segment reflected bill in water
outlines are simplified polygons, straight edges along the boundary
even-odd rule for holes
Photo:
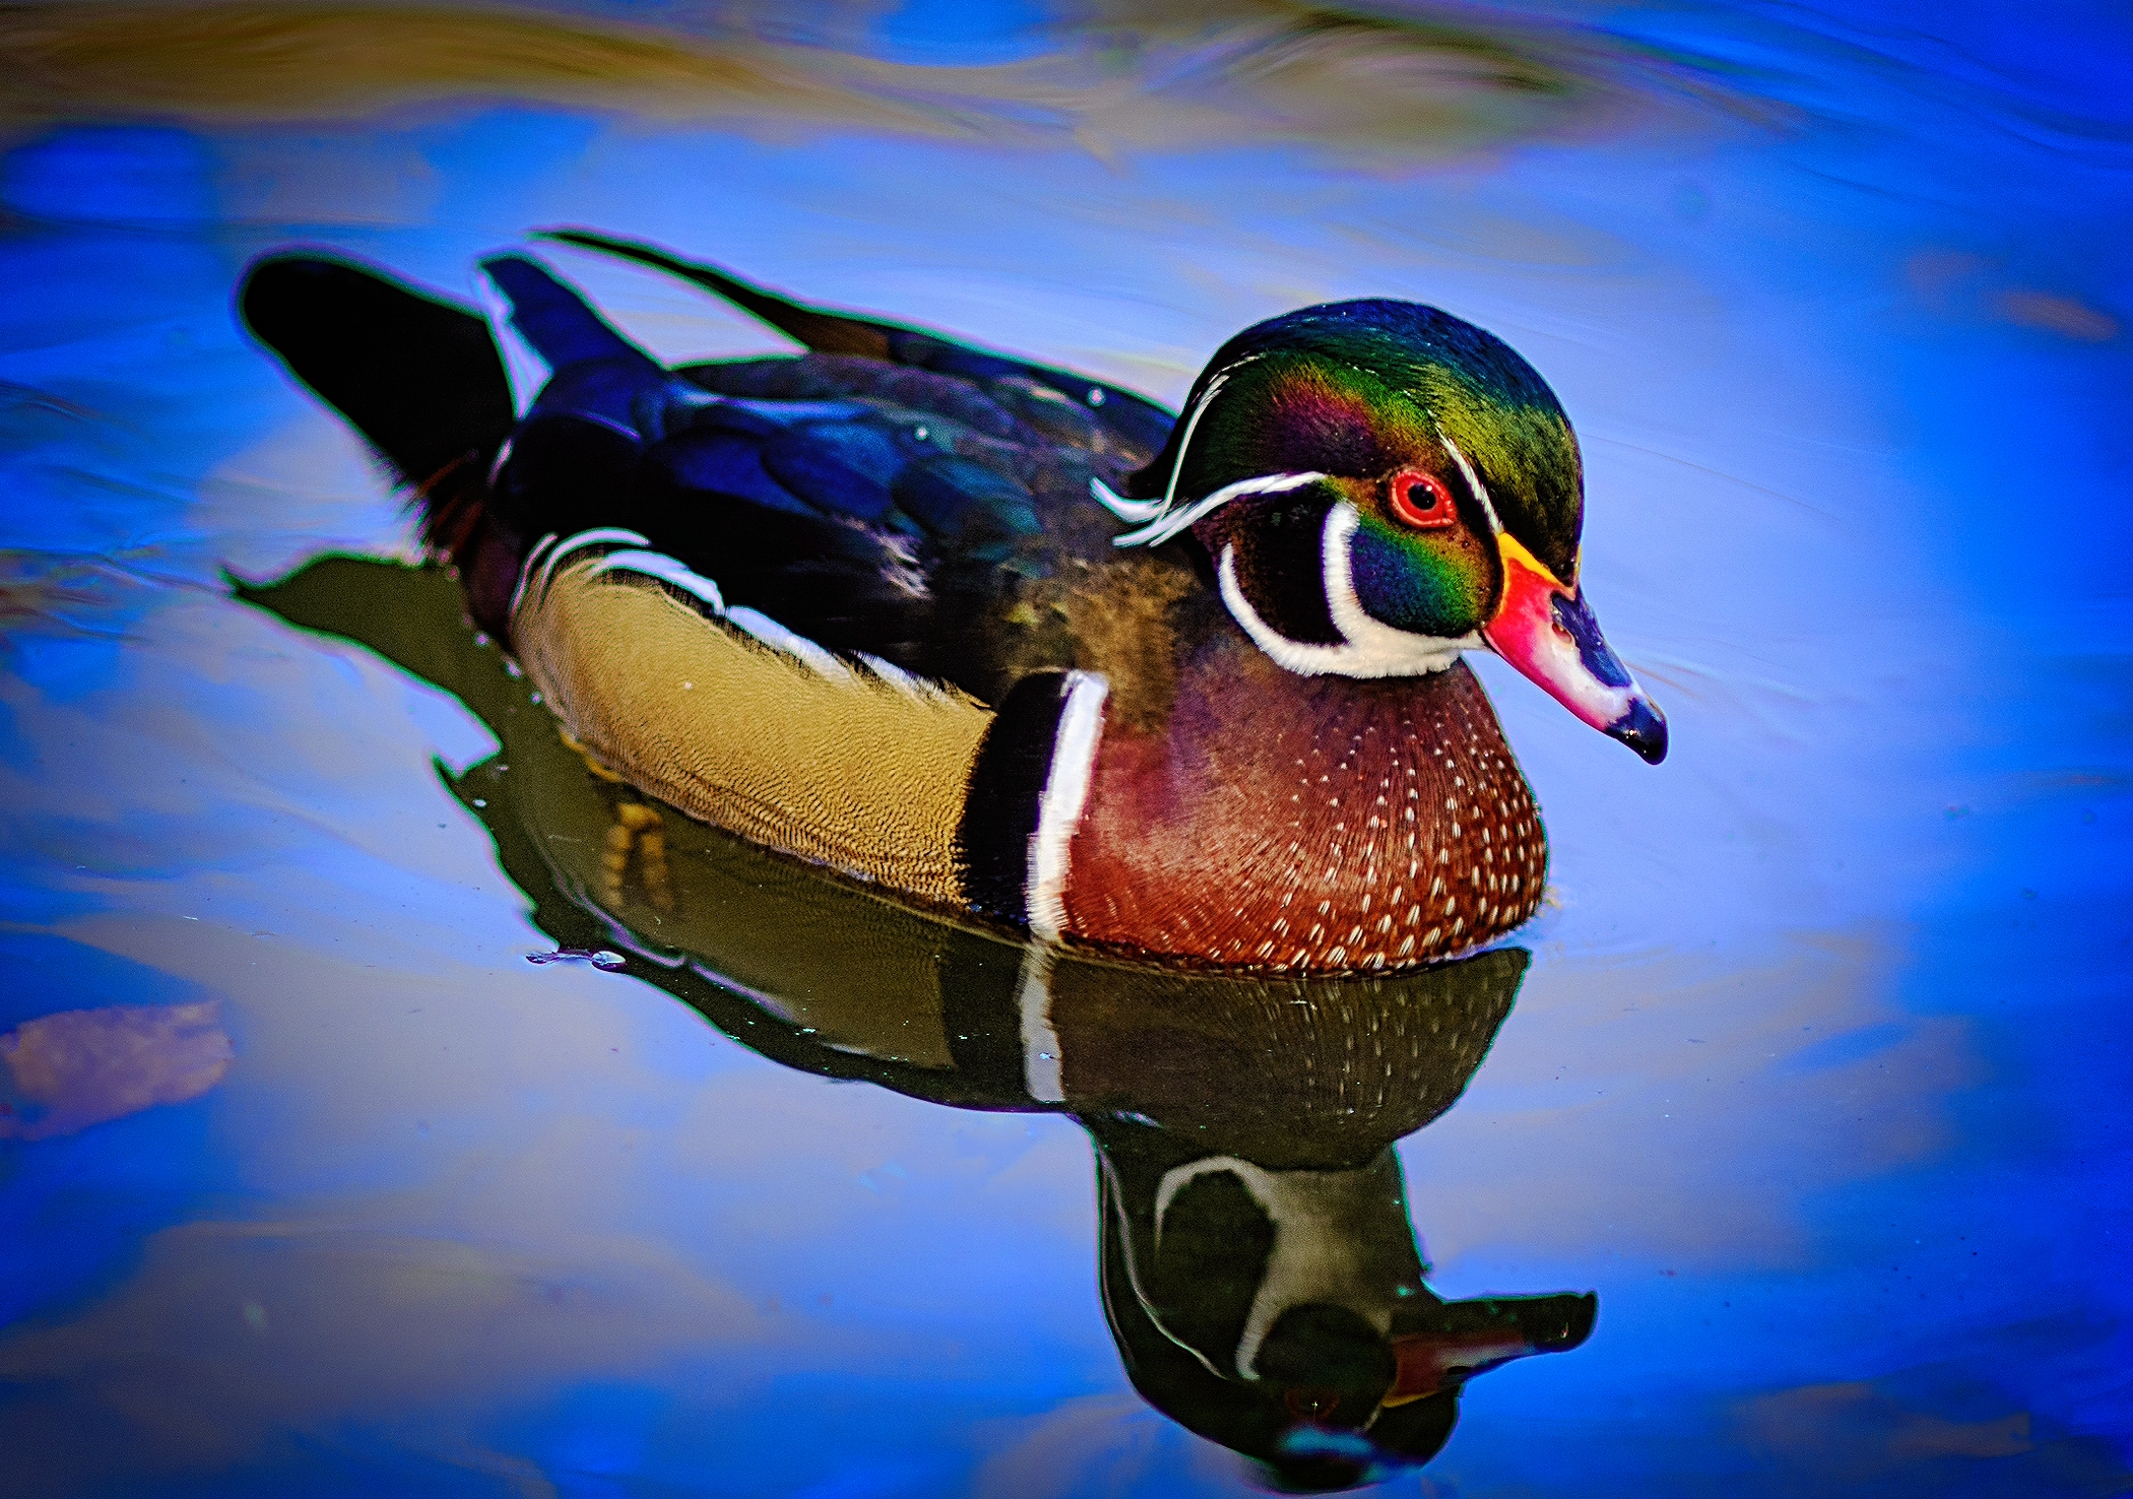
[[[1442,1300],[1429,1289],[1394,1146],[1456,1103],[1511,1009],[1529,958],[1506,948],[1396,978],[1260,978],[1091,959],[915,912],[685,818],[602,772],[569,744],[529,686],[462,617],[459,589],[443,571],[333,556],[241,596],[295,625],[357,642],[460,698],[499,738],[500,752],[448,781],[482,824],[555,951],[626,969],[689,1004],[726,1035],[780,1064],[964,1109],[1066,1113],[1095,1144],[1100,1203],[1099,1278],[1105,1312],[1126,1370],[1141,1395],[1184,1426],[1255,1460],[1268,1480],[1293,1491],[1344,1488],[1433,1457],[1450,1437],[1467,1380],[1521,1356],[1576,1348],[1593,1329],[1596,1297],[1571,1293]]]

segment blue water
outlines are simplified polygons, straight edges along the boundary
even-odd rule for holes
[[[776,1061],[631,970],[523,960],[555,945],[463,794],[499,744],[488,722],[437,683],[229,596],[328,552],[412,558],[407,522],[352,438],[244,338],[229,297],[250,256],[292,242],[332,245],[456,293],[474,256],[561,222],[669,244],[820,302],[883,312],[1178,398],[1211,349],[1256,318],[1338,295],[1426,299],[1503,334],[1547,376],[1580,428],[1589,472],[1585,580],[1616,646],[1669,712],[1675,753],[1650,771],[1489,660],[1478,664],[1548,818],[1554,881],[1515,1005],[1455,1108],[1396,1146],[1411,1222],[1438,1296],[1597,1292],[1591,1340],[1475,1377],[1441,1456],[1383,1480],[1405,1494],[2094,1495],[2133,1489],[2133,919],[2133,91],[2133,26],[2107,7],[1544,6],[1438,12],[1558,80],[1538,91],[1421,64],[1408,34],[1268,33],[1274,9],[1115,14],[918,4],[748,31],[790,89],[685,110],[620,78],[586,99],[506,79],[480,97],[220,104],[200,90],[32,108],[0,136],[0,962],[0,1032],[66,1012],[209,1006],[207,1031],[130,1054],[172,1097],[102,1083],[79,1115],[0,1091],[0,1489],[39,1494],[1147,1495],[1251,1493],[1255,1470],[1135,1393],[1100,1305],[1092,1137],[1064,1114],[964,1110]],[[782,345],[680,285],[560,250],[554,259],[662,355],[728,355]],[[589,22],[732,40],[685,7],[581,7]]]

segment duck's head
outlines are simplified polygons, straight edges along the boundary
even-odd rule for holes
[[[1499,338],[1434,308],[1388,300],[1320,304],[1255,326],[1225,344],[1198,379],[1164,451],[1119,494],[1098,493],[1132,528],[1119,545],[1156,544],[1189,530],[1208,551],[1226,607],[1257,645],[1282,667],[1300,673],[1394,678],[1443,670],[1465,649],[1490,647],[1578,716],[1656,764],[1667,751],[1666,721],[1604,639],[1578,579],[1584,484],[1578,442],[1558,400],[1531,366]]]

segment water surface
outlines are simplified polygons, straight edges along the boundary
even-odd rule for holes
[[[1242,1339],[1281,1222],[1315,1224],[1319,1283],[1395,1298],[1408,1356],[1487,1344],[1480,1305],[1563,1348],[1472,1376],[1439,1456],[1378,1474],[1393,1492],[2089,1495],[2133,1486],[2128,847],[2133,139],[2125,20],[2099,9],[1671,7],[1329,13],[1274,6],[828,9],[806,25],[677,5],[395,12],[37,4],[0,21],[13,77],[0,140],[0,813],[7,831],[0,1001],[0,1412],[12,1493],[1043,1494],[1249,1493],[1266,1394],[1164,1353]],[[621,795],[575,771],[495,652],[460,629],[434,577],[372,562],[313,565],[310,591],[235,596],[331,554],[413,561],[406,518],[352,438],[241,335],[229,294],[251,255],[292,242],[330,245],[456,293],[474,256],[560,222],[667,243],[818,301],[887,313],[1177,398],[1211,349],[1255,318],[1339,295],[1426,299],[1502,333],[1544,372],[1579,425],[1588,464],[1587,581],[1617,646],[1670,713],[1675,753],[1650,771],[1503,670],[1479,663],[1552,831],[1552,899],[1511,952],[1375,997],[1162,990],[1076,973],[1054,987],[1060,1072],[1031,1072],[1015,949],[909,917],[672,823],[670,910],[638,874],[611,900],[590,857]],[[631,333],[672,358],[778,349],[778,340],[672,282],[557,251]],[[1121,1297],[1162,1202],[1212,1246]]]

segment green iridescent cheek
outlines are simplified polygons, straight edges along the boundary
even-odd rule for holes
[[[1359,602],[1372,617],[1394,628],[1419,635],[1449,639],[1462,638],[1481,627],[1488,601],[1489,575],[1479,549],[1463,531],[1423,536],[1394,531],[1390,526],[1365,515],[1350,544],[1354,583]]]

